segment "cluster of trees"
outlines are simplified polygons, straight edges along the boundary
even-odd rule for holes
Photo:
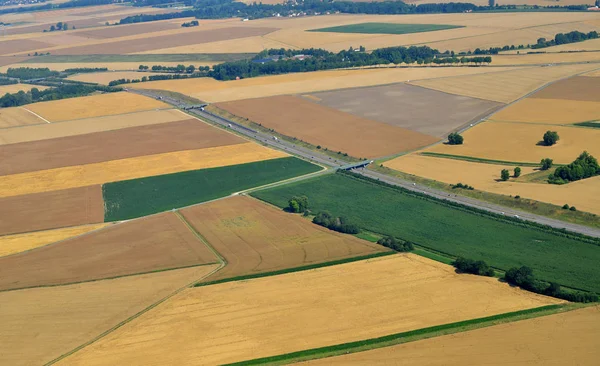
[[[206,73],[211,70],[209,66],[200,66],[197,68],[193,65],[186,66],[182,64],[175,66],[171,66],[153,65],[151,68],[152,71],[166,72],[185,73],[193,73],[197,70],[200,72],[204,72]],[[150,69],[150,67],[146,65],[139,65],[139,71],[146,71]]]
[[[150,81],[167,80],[172,80],[194,78],[205,77],[208,75],[205,73],[194,73],[192,74],[165,74],[145,76],[139,79],[119,79],[111,81],[108,85],[112,87],[113,86],[122,85],[120,84],[137,83]]]
[[[510,177],[510,173],[508,169],[502,169],[501,172],[501,180],[504,181],[508,181]],[[519,167],[515,167],[513,172],[513,176],[514,178],[518,178],[521,174],[521,168]]]
[[[562,209],[567,210],[573,211],[577,211],[576,207],[574,206],[570,206],[567,204],[566,204],[562,206]]]
[[[600,167],[596,158],[595,158],[586,151],[584,151],[577,159],[568,165],[559,167],[555,170],[553,174],[549,176],[548,182],[554,184],[562,184],[595,176],[600,174]]]
[[[452,185],[450,186],[454,189],[461,189],[474,190],[474,187],[470,186],[471,185],[460,183],[460,182],[454,185]]]
[[[328,229],[344,233],[352,234],[356,234],[360,232],[360,228],[355,224],[349,222],[347,218],[343,217],[336,217],[332,216],[329,212],[323,211],[317,214],[313,219],[313,223],[322,226],[327,227]]]
[[[44,30],[44,32],[48,32],[48,31],[52,32],[57,31],[64,31],[68,30],[68,24],[65,22],[59,22],[55,24],[57,25],[51,25],[49,29],[50,30]],[[75,29],[75,27],[72,28]]]
[[[46,89],[41,91],[37,88],[33,88],[27,92],[21,91],[12,94],[7,93],[2,97],[0,99],[0,108],[11,107],[24,105],[36,102],[63,99],[88,95],[96,91],[109,92],[119,91],[121,89],[117,89],[96,85],[70,84],[58,86],[60,87]]]
[[[532,49],[537,49],[549,47],[557,45],[572,43],[581,42],[590,39],[596,39],[600,37],[597,31],[592,31],[588,33],[584,33],[577,31],[573,31],[568,33],[559,33],[555,35],[554,39],[550,40],[546,40],[546,38],[538,38],[537,43],[531,46]]]
[[[13,78],[16,78],[24,80],[36,79],[40,78],[55,77],[61,74],[57,71],[52,71],[48,68],[38,68],[20,67],[18,68],[9,68],[6,73],[6,76]]]
[[[452,264],[459,272],[491,277],[495,276],[495,271],[485,262],[481,260],[474,260],[462,257],[458,257]]]
[[[13,79],[4,77],[0,77],[0,85],[8,85],[17,84],[18,82],[18,80]]]
[[[543,158],[540,163],[541,165],[540,169],[542,170],[546,170],[550,169],[553,165],[553,159],[547,158]]]
[[[551,146],[557,143],[560,138],[557,132],[555,131],[546,131],[543,136],[543,144],[546,146]]]
[[[194,20],[189,22],[185,22],[180,26],[185,27],[194,27],[199,26],[199,22],[196,20]]]
[[[414,246],[412,242],[406,241],[402,241],[390,236],[388,236],[378,240],[377,243],[398,252],[408,252],[414,250]]]
[[[450,133],[448,136],[448,144],[451,145],[459,145],[463,144],[464,138],[459,134],[455,132],[454,133]]]
[[[306,196],[293,196],[288,202],[288,207],[286,208],[288,212],[297,213],[303,213],[308,212],[308,206],[309,208],[308,199]]]
[[[536,279],[531,268],[524,266],[517,268],[512,268],[507,271],[504,278],[508,283],[521,287],[523,289],[537,293],[555,297],[574,302],[582,302],[584,303],[593,302],[599,301],[598,294],[578,291],[564,291],[559,284],[553,282],[549,283]]]
[[[69,73],[89,73],[100,72],[104,72],[108,71],[108,68],[68,68],[70,69],[65,69],[64,72]]]

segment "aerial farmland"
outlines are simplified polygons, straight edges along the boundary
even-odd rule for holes
[[[20,2],[0,0],[0,325],[0,365],[163,365],[404,364],[597,365],[600,307],[600,96],[600,13],[592,0],[407,1],[215,0],[169,1],[59,0]]]

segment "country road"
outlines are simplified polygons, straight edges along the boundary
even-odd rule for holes
[[[367,169],[354,169],[353,172],[413,191],[423,193],[439,199],[443,199],[498,214],[516,217],[525,220],[594,237],[600,238],[600,229],[566,222],[505,207],[468,197],[452,194],[395,177],[383,174]],[[349,163],[337,160],[323,154],[303,148],[287,141],[275,140],[272,135],[253,130],[222,117],[203,111],[199,108],[186,109],[187,113],[216,124],[264,144],[287,152],[326,167],[337,169]],[[179,100],[168,97],[161,97],[163,101],[181,109],[191,107]],[[150,90],[127,90],[132,92],[155,98],[159,95]]]

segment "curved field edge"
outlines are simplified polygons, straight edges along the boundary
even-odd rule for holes
[[[233,193],[319,171],[321,167],[294,157],[284,157],[275,159],[223,167],[196,170],[142,178],[104,184],[102,188],[105,207],[105,222],[129,219],[187,206],[223,197]]]
[[[461,332],[482,328],[510,322],[545,316],[568,311],[583,307],[583,305],[563,304],[545,306],[486,317],[451,323],[383,336],[359,341],[318,348],[311,349],[274,356],[227,364],[226,366],[275,365],[282,365],[358,352],[395,345]]]

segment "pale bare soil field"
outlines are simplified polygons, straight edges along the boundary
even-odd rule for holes
[[[0,86],[0,95],[4,96],[4,94],[9,93],[16,93],[20,91],[22,91],[26,92],[34,88],[41,90],[47,89],[47,87],[34,85],[26,84],[13,84],[11,85],[4,85]]]
[[[84,234],[104,227],[110,224],[107,223],[102,223],[96,224],[78,226],[51,230],[39,231],[27,233],[11,235],[0,236],[0,256],[5,256],[23,252],[70,238]]]
[[[531,98],[542,99],[556,99],[580,101],[598,102],[600,99],[598,96],[600,93],[600,80],[592,78],[580,76],[576,76],[571,78],[557,82],[540,91],[535,93]]]
[[[16,57],[10,56],[0,56],[0,68],[1,72],[6,72],[5,68],[3,66],[21,62],[26,60],[30,57],[24,57],[14,56]]]
[[[537,98],[538,92],[534,96],[524,99],[495,114],[488,120],[492,121],[533,123],[544,124],[569,124],[596,120],[600,120],[600,97],[595,101],[581,101],[566,99],[559,99]],[[600,96],[600,92],[596,92],[590,96]]]
[[[437,142],[437,138],[417,132],[383,123],[359,117],[311,102],[303,98],[291,96],[278,96],[268,98],[243,100],[231,102],[218,103],[216,106],[236,115],[262,125],[284,135],[297,138],[317,146],[321,146],[335,152],[340,151],[355,157],[374,157],[391,155],[399,152],[412,150]]]
[[[33,126],[23,126],[15,128],[8,128],[0,129],[0,145],[12,144],[32,141],[36,141],[70,136],[74,136],[106,131],[117,130],[131,127],[142,126],[187,120],[190,116],[176,109],[171,109],[167,110],[155,110],[116,115],[53,123],[50,124],[46,123]],[[0,110],[0,114],[6,110]],[[32,116],[34,115],[28,112]]]
[[[499,181],[501,169],[508,169],[512,174],[514,169],[518,164],[510,164],[504,165],[477,163],[451,159],[430,157],[416,154],[409,154],[384,163],[387,167],[410,174],[450,184],[461,183],[471,185],[476,189],[499,194],[517,196],[542,202],[546,202],[559,206],[566,204],[576,207],[578,211],[600,214],[600,177],[596,177],[582,180],[563,185],[557,185],[538,183],[526,183],[512,178],[508,181],[504,182]],[[527,167],[522,167],[522,176],[533,172],[535,168]]]
[[[486,116],[503,105],[503,104],[485,100],[453,95],[415,86],[403,84],[390,85],[374,87],[349,89],[312,94],[320,104],[346,112],[354,115],[400,127],[437,137],[445,137],[447,133],[457,128],[478,120]]]
[[[556,125],[550,126],[530,123],[484,122],[464,132],[464,145],[449,145],[439,144],[426,150],[433,152],[506,161],[539,163],[542,158],[552,158],[557,164],[567,164],[576,159],[579,154],[585,150],[595,156],[600,156],[600,130],[584,128],[560,126]],[[550,147],[537,145],[542,140],[543,134],[548,130],[557,131],[560,137],[559,143]]]
[[[169,21],[163,21],[134,24],[120,25],[100,28],[96,29],[86,30],[77,34],[97,39],[116,38],[142,34],[146,34],[168,30],[181,28],[181,24],[176,23],[171,20]]]
[[[186,219],[203,238],[224,257],[227,262],[226,267],[205,280],[209,281],[302,266],[308,264],[325,262],[364,255],[386,250],[384,247],[346,235],[332,231],[314,224],[298,215],[290,214],[251,198],[238,196],[184,209],[181,212]]]
[[[18,174],[0,177],[0,197],[5,197],[60,190],[157,175],[167,174],[191,170],[202,169],[241,164],[289,156],[282,152],[270,149],[248,141],[248,143],[202,149],[173,152],[111,161]]]
[[[529,67],[517,69],[510,69],[503,71],[461,76],[412,81],[411,84],[449,93],[505,103],[509,103],[532,92],[550,82],[581,73],[598,67],[598,65],[583,65],[571,65],[547,67]]]
[[[418,68],[404,69],[384,68],[325,71],[268,76],[228,81],[219,81],[207,78],[198,78],[183,80],[168,80],[124,85],[129,88],[167,90],[177,92],[192,96],[211,103],[279,95],[308,93],[356,87],[389,84],[414,80],[476,74],[509,70],[502,68],[485,68]]]
[[[64,360],[63,364],[76,365],[124,364],[131,365],[189,364],[222,364],[371,338],[409,330],[552,304],[559,301],[513,288],[495,279],[456,274],[453,268],[412,254],[397,255],[288,274],[244,281],[188,289],[103,338]]]
[[[9,108],[0,108],[0,128],[5,129],[3,128],[17,127],[27,125],[34,125],[43,124],[47,122],[45,121],[29,111],[24,107],[13,107]]]
[[[0,235],[31,232],[35,231],[104,222],[104,206],[101,187],[99,186],[85,187],[35,194],[0,198]]]
[[[174,213],[168,212],[111,226],[89,234],[13,255],[0,258],[0,290],[7,290],[32,287],[61,285],[173,269],[215,263],[217,260],[208,247],[198,239]]]
[[[203,266],[127,277],[72,285],[4,292],[0,292],[0,301],[2,305],[0,316],[0,363],[13,366],[45,364],[91,340],[125,320],[175,292],[179,289],[205,276],[215,270],[217,266]]]
[[[157,73],[146,72],[124,71],[117,71],[113,72],[107,72],[89,73],[77,74],[69,77],[66,79],[79,81],[84,82],[97,83],[107,85],[112,81],[120,79],[140,79],[145,76],[148,77],[153,75],[157,75]],[[139,68],[139,63],[137,63]]]
[[[25,51],[47,48],[51,46],[51,43],[46,43],[41,41],[33,40],[21,39],[23,40],[10,40],[0,41],[0,55],[13,55]]]
[[[0,175],[9,175],[57,168],[90,164],[145,156],[187,150],[191,150],[246,143],[247,141],[240,138],[235,135],[213,127],[197,119],[188,119],[183,121],[134,127],[102,132],[6,145],[0,145],[0,156],[5,156],[0,163]]]
[[[311,365],[396,365],[400,359],[403,365],[411,366],[424,365],[437,366],[473,364],[484,365],[557,365],[595,365],[600,357],[598,342],[600,335],[600,308],[596,306],[558,314],[510,323],[449,335],[373,350],[317,360],[304,363]]]
[[[128,113],[154,109],[167,109],[171,106],[157,100],[132,93],[117,92],[77,98],[76,102],[71,99],[67,99],[36,103],[27,106],[28,109],[41,116],[51,122],[55,122],[95,117]]]

